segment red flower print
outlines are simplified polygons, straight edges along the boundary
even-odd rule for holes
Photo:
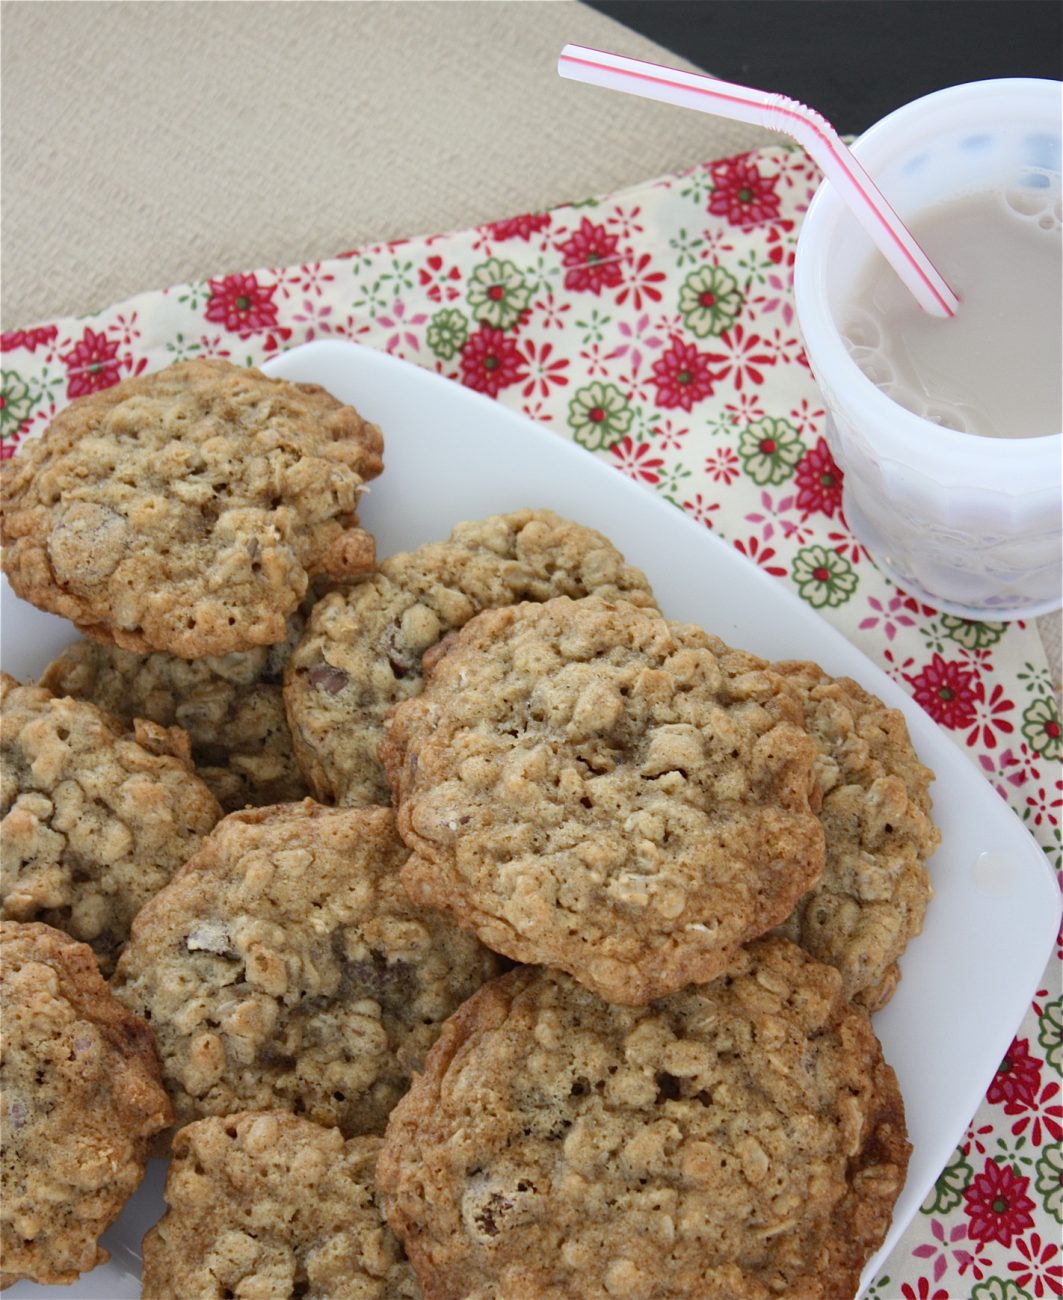
[[[58,334],[58,326],[52,325],[23,330],[4,332],[0,337],[0,352],[6,352],[19,348],[23,348],[31,352],[35,352],[38,346],[42,346],[55,340]]]
[[[62,359],[67,368],[68,375],[67,396],[74,398],[104,389],[118,382],[120,378],[121,362],[117,356],[119,345],[118,340],[108,340],[102,332],[97,334],[87,326],[81,340],[67,353],[62,355]]]
[[[1063,798],[1058,797],[1052,798],[1051,795],[1063,788],[1063,782],[1056,782],[1055,789],[1051,792],[1042,786],[1038,787],[1035,793],[1027,796],[1026,801],[1027,808],[1023,818],[1032,819],[1034,826],[1040,826],[1044,820],[1053,826],[1058,825],[1059,818],[1057,813],[1053,811],[1063,807]]]
[[[777,176],[761,176],[748,157],[737,157],[714,165],[711,170],[713,187],[708,206],[709,213],[725,218],[731,224],[743,227],[777,218],[779,214],[780,200],[776,192]]]
[[[885,664],[884,670],[891,679],[900,683],[908,683],[910,679],[910,669],[914,663],[914,659],[910,656],[900,660],[894,657],[892,649],[888,647],[882,651]]]
[[[545,212],[524,214],[490,224],[485,228],[493,238],[500,241],[519,238],[529,242],[533,233],[548,228],[551,222],[551,215]]]
[[[219,334],[212,338],[202,334],[199,340],[200,355],[204,357],[213,357],[230,358],[231,351],[223,347],[223,337]]]
[[[273,300],[276,284],[260,285],[254,274],[237,274],[209,281],[210,295],[205,314],[206,320],[223,325],[230,332],[245,336],[253,332],[277,326],[277,307]]]
[[[1033,1284],[1033,1295],[1039,1299],[1047,1294],[1054,1296],[1063,1295],[1063,1267],[1058,1263],[1052,1263],[1060,1254],[1060,1246],[1049,1242],[1043,1244],[1038,1233],[1032,1233],[1028,1239],[1020,1238],[1015,1244],[1016,1252],[1023,1258],[1010,1260],[1006,1267],[1016,1275],[1014,1280],[1019,1287],[1028,1288]]]
[[[271,268],[270,274],[276,277],[278,286],[285,298],[293,297],[296,292],[322,297],[324,293],[323,286],[334,281],[335,275],[322,271],[321,262],[303,264],[297,268]]]
[[[649,443],[641,444],[634,443],[630,436],[625,436],[609,450],[618,462],[618,468],[630,478],[656,485],[659,480],[658,471],[663,464],[663,458],[651,457],[652,447]]]
[[[736,403],[725,403],[724,409],[730,417],[732,424],[744,426],[751,424],[764,417],[767,413],[762,403],[760,396],[749,392],[739,394]]]
[[[713,382],[716,377],[710,369],[708,356],[698,352],[694,345],[675,338],[666,352],[652,366],[652,382],[657,388],[656,403],[663,408],[679,408],[689,412],[695,402],[711,395],[713,391]]]
[[[530,339],[527,343],[523,359],[528,367],[529,379],[522,391],[523,396],[530,398],[538,386],[541,396],[548,396],[550,392],[550,385],[563,386],[569,383],[568,376],[562,373],[569,364],[569,359],[561,357],[552,357],[553,343],[547,342],[538,345]]]
[[[937,612],[934,608],[921,603],[914,597],[908,594],[898,587],[897,590],[902,593],[904,607],[913,613],[918,614],[925,618],[933,618]]]
[[[984,682],[978,680],[975,692],[975,725],[966,738],[967,745],[972,747],[981,740],[986,749],[994,749],[998,743],[995,731],[1010,735],[1014,729],[1014,723],[1001,715],[1014,709],[1014,703],[1005,697],[1002,686],[998,683],[993,686],[991,692],[987,698]]]
[[[528,375],[520,368],[523,360],[515,339],[505,335],[503,331],[483,324],[469,337],[462,349],[461,360],[461,383],[477,391],[495,398],[501,389],[526,379]]]
[[[841,509],[843,473],[835,463],[825,440],[821,437],[796,466],[797,506],[806,512],[817,512],[832,517]]]
[[[803,350],[800,340],[795,337],[786,337],[779,328],[775,328],[770,336],[764,335],[763,344],[768,350],[775,364],[788,364],[796,362],[798,356]]]
[[[708,354],[708,360],[726,363],[716,375],[717,380],[731,375],[735,389],[741,391],[744,379],[748,378],[751,383],[759,385],[765,381],[761,367],[775,364],[775,358],[765,351],[755,351],[763,342],[757,334],[746,335],[744,326],[737,324],[731,330],[723,332],[717,341],[727,350]]]
[[[418,270],[419,285],[425,286],[428,298],[435,302],[452,301],[460,295],[461,272],[456,265],[446,269],[442,256],[433,255],[427,258],[426,265]]]
[[[537,323],[541,329],[547,329],[553,326],[559,329],[564,327],[563,314],[572,310],[572,302],[557,302],[552,292],[547,292],[542,299],[537,299],[533,304],[534,312],[538,314]]]
[[[798,406],[792,409],[789,414],[790,421],[794,424],[800,434],[805,435],[814,433],[825,413],[823,408],[812,408],[808,399],[802,399]]]
[[[616,288],[623,282],[622,253],[618,252],[619,236],[607,233],[604,226],[596,226],[584,217],[578,230],[559,249],[563,256],[563,266],[568,267],[564,281],[565,288],[599,294],[603,288]]]
[[[700,494],[696,494],[694,501],[683,501],[683,509],[690,514],[697,521],[711,529],[714,525],[710,513],[720,508],[720,502],[706,502]]]
[[[641,208],[637,205],[628,210],[618,205],[613,214],[606,218],[606,224],[619,228],[619,232],[624,238],[628,238],[633,234],[644,232],[644,226],[636,220],[641,214]]]
[[[1014,1039],[985,1095],[992,1104],[1003,1104],[1007,1115],[1016,1114],[1034,1104],[1040,1086],[1042,1061],[1029,1055],[1029,1039]]]
[[[915,699],[934,720],[947,727],[958,728],[969,726],[975,719],[976,686],[973,671],[965,664],[955,661],[947,661],[935,653],[930,663],[909,680]]]
[[[1014,1238],[1033,1226],[1034,1221],[1030,1212],[1035,1204],[1026,1194],[1030,1178],[1017,1175],[1012,1167],[1000,1165],[988,1158],[983,1172],[975,1177],[962,1194],[966,1203],[965,1212],[969,1219],[969,1236],[981,1245],[993,1239],[1008,1248]]]
[[[683,440],[689,433],[689,428],[683,427],[674,427],[670,420],[665,420],[659,425],[654,425],[650,434],[656,438],[658,447],[662,450],[681,450],[684,445]]]
[[[770,262],[778,266],[792,267],[795,261],[796,243],[788,237],[792,234],[795,224],[793,220],[781,219],[768,227],[765,241]]]
[[[623,305],[630,294],[633,308],[640,311],[645,301],[658,302],[662,299],[661,290],[655,286],[666,278],[664,272],[649,269],[652,265],[650,255],[644,252],[636,259],[630,256],[625,259],[626,273],[623,280],[623,285],[616,297],[617,306]]]
[[[925,1277],[920,1277],[915,1288],[908,1283],[903,1283],[901,1289],[902,1300],[950,1300],[948,1292],[943,1289],[937,1289],[931,1293],[930,1288],[930,1280]]]
[[[705,471],[716,481],[728,486],[740,475],[740,462],[737,453],[731,447],[724,447],[712,455],[706,458]]]
[[[776,551],[771,547],[762,545],[760,539],[754,536],[745,541],[739,540],[734,541],[735,549],[757,564],[768,573],[774,576],[781,577],[786,575],[786,567],[770,563],[776,556]]]
[[[1035,1146],[1043,1145],[1046,1140],[1059,1141],[1063,1136],[1063,1106],[1059,1101],[1060,1085],[1056,1082],[1049,1082],[1029,1104],[1029,1109],[1012,1124],[1011,1133],[1018,1138],[1028,1129],[1030,1142]],[[1013,1110],[1005,1109],[1005,1113],[1014,1114],[1023,1108],[1018,1106]]]
[[[841,555],[849,560],[855,565],[870,557],[865,547],[847,531],[828,531],[827,537],[829,545]],[[847,530],[848,526],[842,513],[840,520],[841,526]]]

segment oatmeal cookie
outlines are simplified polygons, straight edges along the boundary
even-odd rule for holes
[[[302,628],[302,619],[290,620],[293,636],[278,645],[189,661],[161,652],[146,656],[89,641],[76,642],[61,653],[40,678],[40,684],[57,694],[89,700],[131,725],[136,717],[148,719],[165,727],[180,726],[188,735],[196,771],[226,811],[298,800],[309,793],[295,759],[282,696],[281,679],[291,646]]]
[[[150,1029],[112,998],[89,948],[48,926],[5,921],[0,924],[0,1160],[3,1178],[0,1199],[0,1286],[26,1278],[41,1283],[69,1283],[109,1257],[96,1240],[117,1215],[142,1178],[151,1139],[171,1123],[170,1105],[161,1082]]]
[[[840,968],[846,995],[875,1011],[890,999],[900,976],[897,959],[920,929],[932,891],[925,864],[941,838],[930,817],[929,785],[934,775],[916,756],[902,715],[849,679],[833,679],[813,663],[780,663],[773,666],[796,688],[803,704],[807,727],[818,745],[817,782],[822,795],[820,815],[825,832],[826,864],[822,880],[799,904],[793,915],[778,928],[779,933],[805,947],[813,955]]]
[[[298,606],[312,577],[348,578],[373,568],[373,541],[358,525],[356,509],[362,482],[380,472],[380,431],[316,386],[292,384],[217,360],[198,360],[123,382],[74,402],[58,415],[41,438],[29,441],[1,468],[3,568],[19,596],[70,619],[90,638],[139,652],[163,649],[189,659],[283,641],[287,616]]]
[[[87,702],[55,697],[44,688],[20,685],[7,675],[0,675],[0,901],[4,918],[22,921],[41,920],[91,945],[104,972],[109,973],[137,912],[199,846],[222,814],[216,800],[184,760],[164,751],[188,739],[150,724],[139,725],[131,738],[120,721]]]
[[[392,1114],[376,1175],[385,1208],[429,1300],[572,1300],[771,1300],[852,1300],[863,1265],[886,1232],[909,1158],[901,1096],[864,1011],[843,1000],[838,973],[782,939],[768,937],[743,949],[726,975],[638,1009],[607,1005],[562,973],[526,967],[490,982],[448,1021],[420,1076]]]
[[[420,692],[422,655],[481,610],[527,601],[542,601],[562,595],[620,597],[638,605],[652,605],[653,598],[643,575],[627,564],[603,535],[544,510],[526,510],[457,525],[447,542],[429,544],[385,560],[372,580],[350,590],[327,597],[316,607],[288,668],[285,696],[298,759],[314,793],[321,799],[347,804],[389,803],[389,789],[377,757],[384,715],[391,706]]]
[[[401,1246],[384,1221],[375,1199],[374,1168],[382,1140],[367,1136],[345,1140],[337,1129],[323,1127],[279,1110],[206,1118],[176,1132],[166,1186],[167,1213],[143,1240],[143,1300],[223,1300],[226,1296],[301,1297],[309,1300],[418,1300],[421,1294]]]
[[[435,665],[422,695],[395,708],[381,752],[398,805],[398,829],[413,852],[401,876],[416,902],[444,910],[495,950],[517,960],[560,967],[610,1001],[638,1005],[719,973],[737,948],[785,918],[824,868],[823,833],[813,807],[815,749],[794,696],[764,662],[652,611],[592,597],[484,612],[465,626]]]
[[[196,857],[141,911],[112,982],[117,997],[152,1025],[178,1122],[244,1110],[286,1109],[350,1135],[383,1130],[387,1115],[438,1034],[440,1023],[498,967],[494,956],[443,918],[410,904],[397,875],[406,854],[388,808],[329,809],[307,802],[232,813],[219,824]]]

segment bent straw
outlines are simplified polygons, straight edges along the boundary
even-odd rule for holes
[[[565,78],[681,106],[780,131],[797,141],[819,166],[925,312],[940,317],[953,317],[959,304],[956,297],[882,193],[827,121],[812,109],[790,98],[663,66],[573,44],[566,44],[559,57],[558,72]]]

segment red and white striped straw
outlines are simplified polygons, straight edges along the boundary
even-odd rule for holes
[[[924,310],[941,318],[955,315],[959,301],[872,179],[823,117],[797,100],[697,74],[568,43],[559,56],[558,70],[562,77],[777,130],[796,140],[815,161]]]

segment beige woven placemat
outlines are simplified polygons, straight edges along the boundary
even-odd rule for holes
[[[566,39],[689,67],[652,43],[572,0],[386,0],[376,3],[142,2],[9,0],[2,6],[2,318],[5,329],[100,307],[142,290],[260,265],[289,265],[382,239],[453,229],[602,192],[772,139],[759,130],[564,82],[556,74],[556,57]]]

